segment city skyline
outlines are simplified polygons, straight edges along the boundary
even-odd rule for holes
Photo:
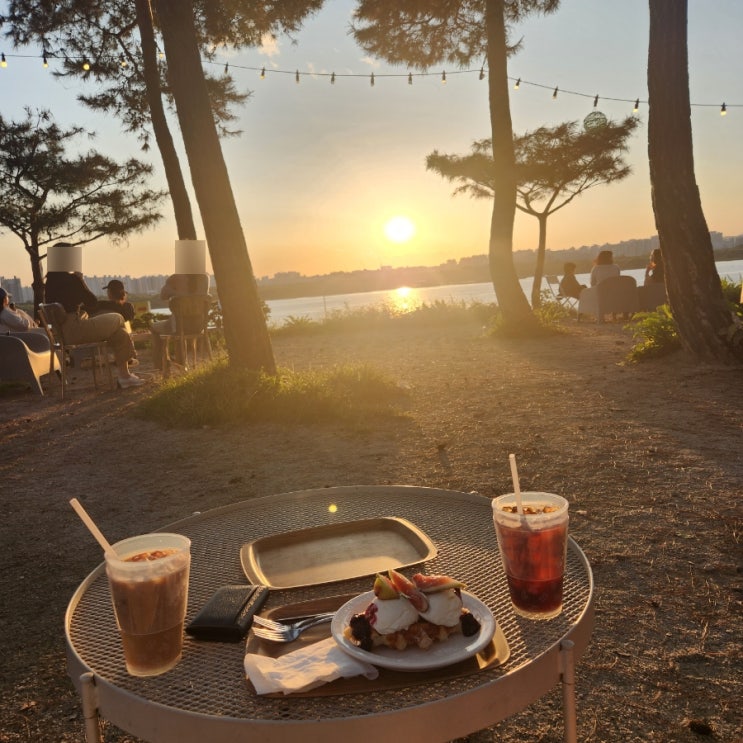
[[[465,71],[436,69],[407,82],[407,70],[367,58],[346,33],[353,2],[333,0],[305,25],[293,46],[283,38],[258,50],[218,55],[216,65],[228,64],[239,88],[254,93],[239,113],[240,137],[223,140],[223,149],[256,277],[293,270],[308,275],[392,266],[427,265],[487,252],[491,203],[451,196],[452,185],[425,169],[425,156],[435,149],[445,153],[466,153],[472,141],[489,135],[487,90],[476,69]],[[641,123],[626,155],[634,174],[619,184],[593,189],[548,221],[548,248],[558,250],[654,235],[647,157],[647,2],[638,0],[617,4],[564,0],[556,15],[529,19],[514,29],[514,38],[523,38],[525,48],[509,61],[509,75],[524,82],[510,93],[514,128],[517,133],[569,120],[581,120],[596,107],[614,121],[630,114],[637,98]],[[689,0],[689,68],[697,180],[709,228],[730,235],[741,233],[739,173],[743,170],[743,87],[737,66],[737,30],[743,26],[743,3],[721,0],[713,4]],[[100,134],[86,146],[116,157],[133,156],[153,162],[157,175],[151,185],[163,187],[162,168],[156,148],[145,159],[132,135],[121,134],[117,122],[84,109],[73,100],[78,93],[93,89],[78,82],[55,81],[37,58],[17,56],[5,45],[8,64],[0,73],[5,119],[22,117],[24,106],[51,108],[59,125],[79,125]],[[168,200],[160,227],[114,247],[104,239],[84,247],[84,272],[89,275],[166,275],[172,272],[175,229]],[[0,238],[0,274],[30,281],[30,263],[19,239],[5,233]],[[535,219],[517,213],[513,249],[536,248],[538,225]],[[410,219],[415,231],[389,232],[384,229],[395,216]],[[724,101],[729,115],[719,116]]]

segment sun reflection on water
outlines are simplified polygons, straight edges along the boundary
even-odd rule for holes
[[[401,315],[412,312],[421,307],[423,301],[419,293],[416,289],[405,286],[390,292],[387,298],[386,303],[392,315]]]

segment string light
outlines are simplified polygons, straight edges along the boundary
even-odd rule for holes
[[[635,101],[633,109],[633,112],[636,113],[639,111],[639,98],[635,100]]]
[[[333,72],[330,79],[331,84],[335,84],[335,73]]]
[[[413,83],[413,78],[412,73],[408,73],[408,85],[412,85]]]
[[[128,62],[125,57],[122,57],[120,63],[121,68],[125,68],[128,66]]]
[[[265,79],[266,74],[265,69],[265,67],[262,67],[261,70],[260,74],[260,78],[261,80]]]
[[[558,93],[558,87],[555,87],[552,95],[552,99],[555,100],[557,99]]]
[[[727,108],[725,103],[723,101],[723,103],[720,110],[720,115],[722,116],[726,116],[727,114]]]
[[[48,68],[48,61],[45,51],[42,56],[42,64],[43,68]]]
[[[479,75],[479,80],[483,80],[485,78],[484,67],[481,67]]]
[[[519,90],[521,82],[521,78],[519,77],[515,83],[514,86],[514,90]]]
[[[226,62],[224,68],[224,74],[227,75],[229,71],[229,62]]]
[[[7,67],[7,63],[6,58],[4,53],[0,53],[0,67],[5,68]]]
[[[375,84],[375,77],[373,72],[372,71],[370,78],[370,85],[372,88]]]
[[[447,72],[443,71],[441,80],[442,84],[446,84],[447,80],[446,77],[446,73]]]
[[[84,58],[82,64],[82,69],[86,72],[90,70],[90,64],[87,58]]]
[[[295,82],[298,84],[300,81],[300,74],[298,70],[296,70],[295,77]]]
[[[593,106],[595,108],[597,107],[599,99],[599,95],[597,94],[594,99]]]

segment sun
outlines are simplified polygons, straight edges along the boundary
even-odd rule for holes
[[[415,225],[411,219],[405,216],[395,216],[386,222],[384,229],[384,233],[389,240],[396,243],[402,243],[406,242],[412,238],[416,231]]]

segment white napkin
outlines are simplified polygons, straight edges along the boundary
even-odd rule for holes
[[[338,678],[349,678],[360,674],[371,680],[377,678],[379,672],[375,667],[353,658],[344,652],[332,637],[284,655],[276,659],[251,653],[245,654],[244,665],[246,674],[259,694],[263,694],[281,691],[285,694],[308,690]]]

